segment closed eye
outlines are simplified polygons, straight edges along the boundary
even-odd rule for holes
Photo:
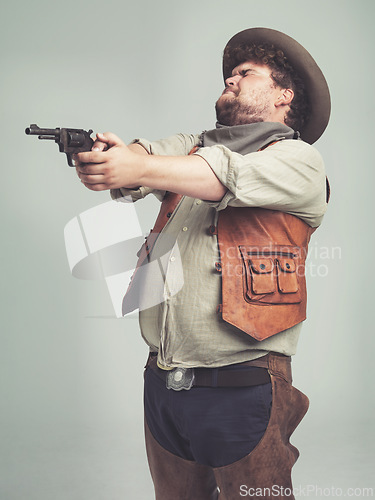
[[[250,73],[255,73],[255,70],[251,68],[247,68],[249,69],[244,69],[239,72],[239,74],[243,77],[247,76]]]

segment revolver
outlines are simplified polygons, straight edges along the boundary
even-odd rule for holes
[[[38,139],[45,140],[54,140],[59,146],[59,151],[66,153],[68,164],[69,166],[73,167],[72,155],[75,153],[90,151],[94,141],[89,135],[93,132],[92,130],[86,131],[82,129],[64,128],[47,129],[39,128],[36,124],[32,124],[24,130],[27,135],[38,135]]]

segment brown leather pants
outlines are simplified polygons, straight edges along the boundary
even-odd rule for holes
[[[213,468],[180,458],[161,447],[153,437],[145,423],[146,447],[149,465],[155,489],[156,500],[232,500],[255,497],[265,500],[284,498],[294,499],[292,493],[291,470],[299,454],[298,450],[289,442],[289,438],[307,411],[309,402],[307,397],[291,385],[290,358],[270,353],[267,357],[268,370],[271,376],[273,394],[271,416],[265,433],[255,449],[243,459],[222,467]]]

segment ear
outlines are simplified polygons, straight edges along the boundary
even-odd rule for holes
[[[288,105],[291,103],[294,97],[294,93],[292,89],[281,89],[278,97],[275,102],[275,107],[283,106]]]

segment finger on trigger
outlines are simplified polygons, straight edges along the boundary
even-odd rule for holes
[[[99,164],[104,162],[105,158],[100,151],[89,151],[87,152],[83,152],[77,153],[77,158],[80,163],[80,164],[84,164],[83,167],[87,164]]]
[[[107,145],[104,143],[99,141],[95,141],[91,149],[93,151],[99,152],[104,151],[107,149]]]

